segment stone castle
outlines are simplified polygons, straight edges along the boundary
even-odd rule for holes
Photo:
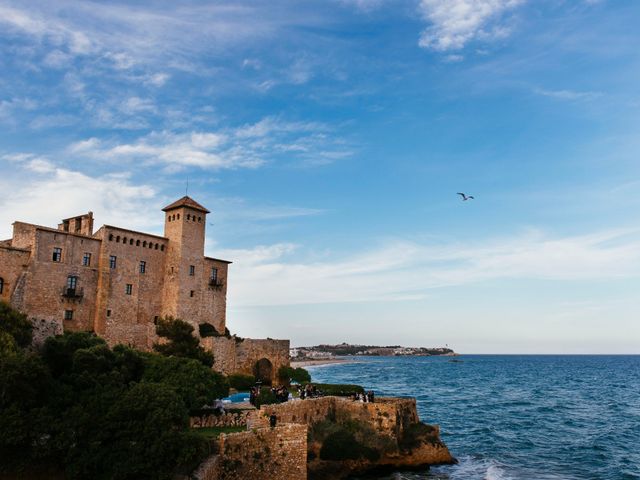
[[[0,298],[43,325],[48,325],[48,332],[73,331],[92,331],[104,338],[110,345],[121,343],[148,350],[157,340],[155,324],[159,318],[170,316],[192,323],[197,336],[201,327],[210,332],[215,329],[214,335],[201,338],[201,344],[215,355],[214,369],[226,373],[242,372],[255,375],[264,381],[275,380],[278,367],[288,364],[289,341],[244,339],[229,336],[226,324],[226,297],[229,261],[205,256],[204,247],[208,210],[187,195],[162,209],[164,213],[164,237],[108,225],[93,231],[94,221],[92,212],[62,220],[57,229],[17,221],[13,223],[13,237],[0,242]]]

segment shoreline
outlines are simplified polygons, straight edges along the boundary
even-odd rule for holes
[[[294,361],[296,360],[290,362],[290,366],[293,368],[297,368],[304,367],[302,368],[310,367],[327,365],[347,363],[355,363],[355,360],[344,358],[328,358],[324,359],[313,359]]]

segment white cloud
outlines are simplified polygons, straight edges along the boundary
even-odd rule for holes
[[[577,281],[640,277],[640,230],[623,230],[552,239],[539,233],[530,233],[506,239],[495,239],[482,245],[472,244],[429,245],[398,241],[377,249],[369,250],[346,259],[325,258],[308,262],[287,259],[295,250],[288,244],[280,244],[248,250],[228,250],[215,253],[234,262],[234,287],[229,293],[235,306],[264,305],[282,305],[362,301],[399,300],[424,297],[434,288],[462,285],[496,279],[551,279],[559,281]]]
[[[441,52],[462,49],[470,42],[474,40],[490,40],[503,37],[509,34],[509,26],[500,23],[503,19],[505,13],[515,8],[524,2],[524,0],[420,0],[419,9],[423,17],[429,24],[421,34],[419,41],[421,47]]]
[[[61,219],[91,210],[94,214],[98,224],[113,224],[134,229],[153,229],[157,234],[164,218],[159,211],[165,199],[159,198],[154,188],[148,185],[134,185],[126,175],[104,175],[93,177],[78,171],[57,167],[48,159],[27,154],[22,156],[19,167],[31,172],[28,178],[13,180],[5,177],[0,182],[1,191],[11,191],[12,195],[4,198],[0,212],[0,238],[9,238],[11,234],[11,223],[16,220],[55,227]]]
[[[560,90],[550,90],[539,88],[534,89],[534,93],[544,96],[561,100],[575,101],[584,100],[592,100],[601,97],[602,93],[598,92],[588,91]]]

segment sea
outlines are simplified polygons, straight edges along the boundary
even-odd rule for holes
[[[455,357],[353,357],[355,362],[308,367],[314,381],[320,383],[356,383],[374,391],[379,396],[407,396],[416,398],[420,419],[427,423],[440,425],[442,439],[459,462],[458,465],[435,467],[423,472],[401,472],[368,478],[395,480],[558,480],[640,480],[640,356],[490,355],[463,355]]]

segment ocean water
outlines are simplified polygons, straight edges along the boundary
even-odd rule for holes
[[[462,355],[451,361],[452,357],[365,357],[357,359],[358,363],[328,365],[309,368],[314,382],[357,383],[382,395],[416,397],[420,416],[423,422],[440,425],[442,438],[459,462],[456,466],[433,467],[429,472],[396,473],[376,478],[392,479],[487,480],[623,480],[640,479],[640,356],[566,356]]]

